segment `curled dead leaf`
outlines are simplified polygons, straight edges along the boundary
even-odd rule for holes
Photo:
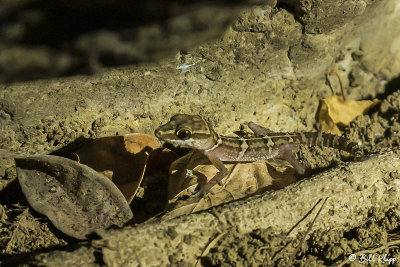
[[[80,164],[72,160],[61,157],[47,155],[27,158],[16,158],[18,180],[21,186],[23,192],[32,208],[38,212],[47,216],[54,225],[58,229],[66,234],[79,239],[85,239],[86,235],[101,229],[105,229],[112,225],[117,225],[121,226],[133,217],[132,211],[121,192],[118,189],[108,178],[85,165]]]
[[[111,174],[113,183],[118,187],[129,203],[132,201],[143,178],[147,162],[150,152],[158,147],[158,143],[156,138],[149,135],[137,133],[127,135],[99,138],[71,153],[79,162],[88,166],[110,178]]]
[[[346,126],[358,116],[363,114],[380,102],[376,99],[372,101],[368,100],[354,101],[356,100],[345,100],[340,96],[334,95],[321,100],[320,107],[318,114],[318,120],[321,125],[321,131],[337,135],[341,135],[340,128]]]
[[[270,165],[264,161],[260,161],[249,163],[225,164],[228,169],[228,175],[222,180],[223,186],[215,185],[206,197],[192,197],[184,199],[179,198],[184,195],[191,196],[199,184],[204,184],[216,174],[218,170],[213,165],[209,164],[208,159],[202,154],[196,151],[191,152],[172,163],[170,170],[168,190],[168,197],[170,201],[170,210],[162,219],[169,219],[178,216],[195,212],[209,208],[213,206],[239,199],[271,189],[276,189],[281,188],[291,183],[296,182],[295,171],[290,164],[284,161],[272,160]]]
[[[179,156],[174,152],[167,148],[158,148],[153,151],[150,154],[149,158],[147,162],[146,175],[152,175],[153,172],[157,171],[161,171],[165,174],[168,174],[169,169],[172,163],[173,162],[179,158]]]
[[[102,174],[112,181],[113,171],[107,170],[103,171],[98,173]]]
[[[156,138],[152,136],[146,134],[136,133],[131,133],[133,134],[128,134],[121,137],[123,137],[126,151],[132,154],[137,154],[141,152],[147,148],[149,148],[152,150],[156,149],[158,146],[158,142]]]

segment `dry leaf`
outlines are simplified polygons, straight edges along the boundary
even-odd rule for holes
[[[195,187],[200,183],[205,183],[208,177],[197,175],[193,176],[193,169],[198,166],[209,162],[205,156],[194,150],[184,156],[180,158],[172,163],[169,171],[168,194],[168,199],[171,200],[185,193],[190,194],[187,190],[194,191]]]
[[[113,171],[109,170],[105,170],[107,171],[98,172],[101,174],[102,174],[112,181]]]
[[[224,164],[228,169],[228,175],[222,180],[223,186],[215,185],[207,196],[203,198],[199,197],[192,197],[182,200],[178,197],[185,195],[190,196],[195,189],[199,184],[203,184],[214,176],[218,171],[213,165],[209,164],[208,159],[202,154],[196,151],[192,151],[171,164],[168,191],[168,196],[170,201],[171,209],[162,219],[169,219],[178,216],[195,212],[209,208],[213,206],[239,199],[247,196],[265,191],[269,189],[278,189],[297,181],[294,170],[289,163],[278,163],[278,160],[272,160],[270,165],[263,161],[248,163]],[[277,167],[276,169],[272,165]]]
[[[150,152],[158,147],[157,139],[152,136],[138,133],[121,136],[105,137],[97,139],[70,154],[75,156],[80,162],[107,176],[112,175],[112,180],[124,195],[129,204],[131,202],[143,178],[146,167],[146,163]]]
[[[330,96],[330,97],[322,99],[318,116],[319,123],[321,124],[321,131],[337,135],[341,135],[340,128],[346,126],[358,116],[365,113],[379,102],[376,98],[374,101],[366,100],[358,101],[352,100],[348,100],[344,101],[341,96]]]
[[[85,165],[80,164],[72,160],[66,158],[46,155],[42,156],[15,159],[17,167],[18,180],[21,186],[23,192],[32,208],[48,217],[55,227],[66,234],[79,239],[85,239],[86,235],[91,233],[99,229],[105,229],[112,225],[117,225],[121,226],[133,217],[132,211],[121,192],[118,189],[108,178]]]
[[[165,174],[168,174],[169,169],[172,163],[173,162],[179,158],[179,156],[174,152],[167,148],[158,148],[151,152],[147,162],[146,172],[146,176],[151,175],[156,171],[161,171]]]

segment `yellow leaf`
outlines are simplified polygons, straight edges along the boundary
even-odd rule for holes
[[[366,100],[359,101],[351,100],[343,100],[341,96],[330,96],[330,97],[322,99],[318,115],[318,119],[321,125],[322,132],[325,132],[338,135],[342,135],[341,134],[340,128],[346,126],[358,116],[365,113],[379,102],[376,98],[374,101]]]

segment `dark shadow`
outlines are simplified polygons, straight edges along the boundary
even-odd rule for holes
[[[77,150],[83,146],[93,141],[93,139],[82,137],[84,136],[81,136],[79,137],[70,143],[63,147],[62,147],[59,149],[50,153],[50,155],[67,157],[70,158],[68,155],[70,153]]]
[[[18,62],[19,56],[15,62],[17,67],[3,75],[0,75],[0,82],[8,83],[55,77],[64,77],[78,74],[89,75],[100,71],[105,67],[121,66],[135,64],[142,62],[151,62],[175,53],[180,50],[190,49],[196,45],[219,37],[236,15],[238,10],[253,5],[249,1],[243,0],[230,1],[226,0],[200,0],[196,1],[182,0],[135,0],[101,1],[91,2],[74,0],[64,1],[33,0],[19,2],[15,5],[12,0],[1,4],[1,12],[2,34],[0,38],[6,54],[9,50],[14,51],[14,47],[26,55],[22,60],[24,62]],[[36,49],[45,53],[48,64],[39,63],[25,64],[25,60],[31,62],[31,57],[36,58]],[[222,14],[229,14],[204,22],[202,18],[207,14],[207,9],[211,9]]]
[[[19,204],[17,205],[27,206],[29,205],[23,193],[17,178],[15,179],[0,191],[1,195],[0,202],[1,205],[14,205]]]
[[[176,147],[171,144],[167,143],[164,143],[163,147],[169,149],[174,152],[180,157],[184,156],[185,155],[190,152],[191,149],[189,148]]]
[[[148,176],[143,178],[144,190],[142,197],[135,196],[130,205],[131,208],[134,215],[134,220],[131,222],[126,223],[131,224],[133,223],[138,224],[144,222],[160,213],[164,211],[168,203],[168,179],[166,175],[160,172],[152,176]]]
[[[26,253],[8,254],[0,254],[1,266],[18,266],[22,265],[27,266],[35,266],[35,256],[41,253],[46,253],[58,250],[60,251],[71,252],[80,248],[83,246],[89,246],[89,241],[81,241],[81,242],[67,246],[63,245],[58,245],[36,250],[31,252]]]
[[[375,97],[378,99],[382,100],[386,99],[389,95],[391,95],[395,92],[400,90],[400,75],[398,76],[387,83],[385,87],[385,91],[381,94],[379,94]]]

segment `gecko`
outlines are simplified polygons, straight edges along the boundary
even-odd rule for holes
[[[255,136],[237,137],[224,136],[217,134],[209,124],[199,115],[177,114],[171,117],[170,121],[155,130],[156,137],[162,141],[166,142],[178,147],[194,149],[199,151],[206,156],[211,163],[218,169],[216,175],[203,185],[195,195],[200,195],[205,196],[215,184],[221,184],[222,179],[228,174],[228,169],[225,167],[224,162],[238,163],[251,162],[270,159],[276,157],[280,157],[289,162],[299,174],[305,174],[305,167],[296,159],[293,151],[298,145],[319,146],[330,147],[349,152],[357,157],[362,157],[363,153],[360,145],[343,137],[331,134],[319,132],[273,132],[253,122],[247,123],[247,126],[254,132]]]

